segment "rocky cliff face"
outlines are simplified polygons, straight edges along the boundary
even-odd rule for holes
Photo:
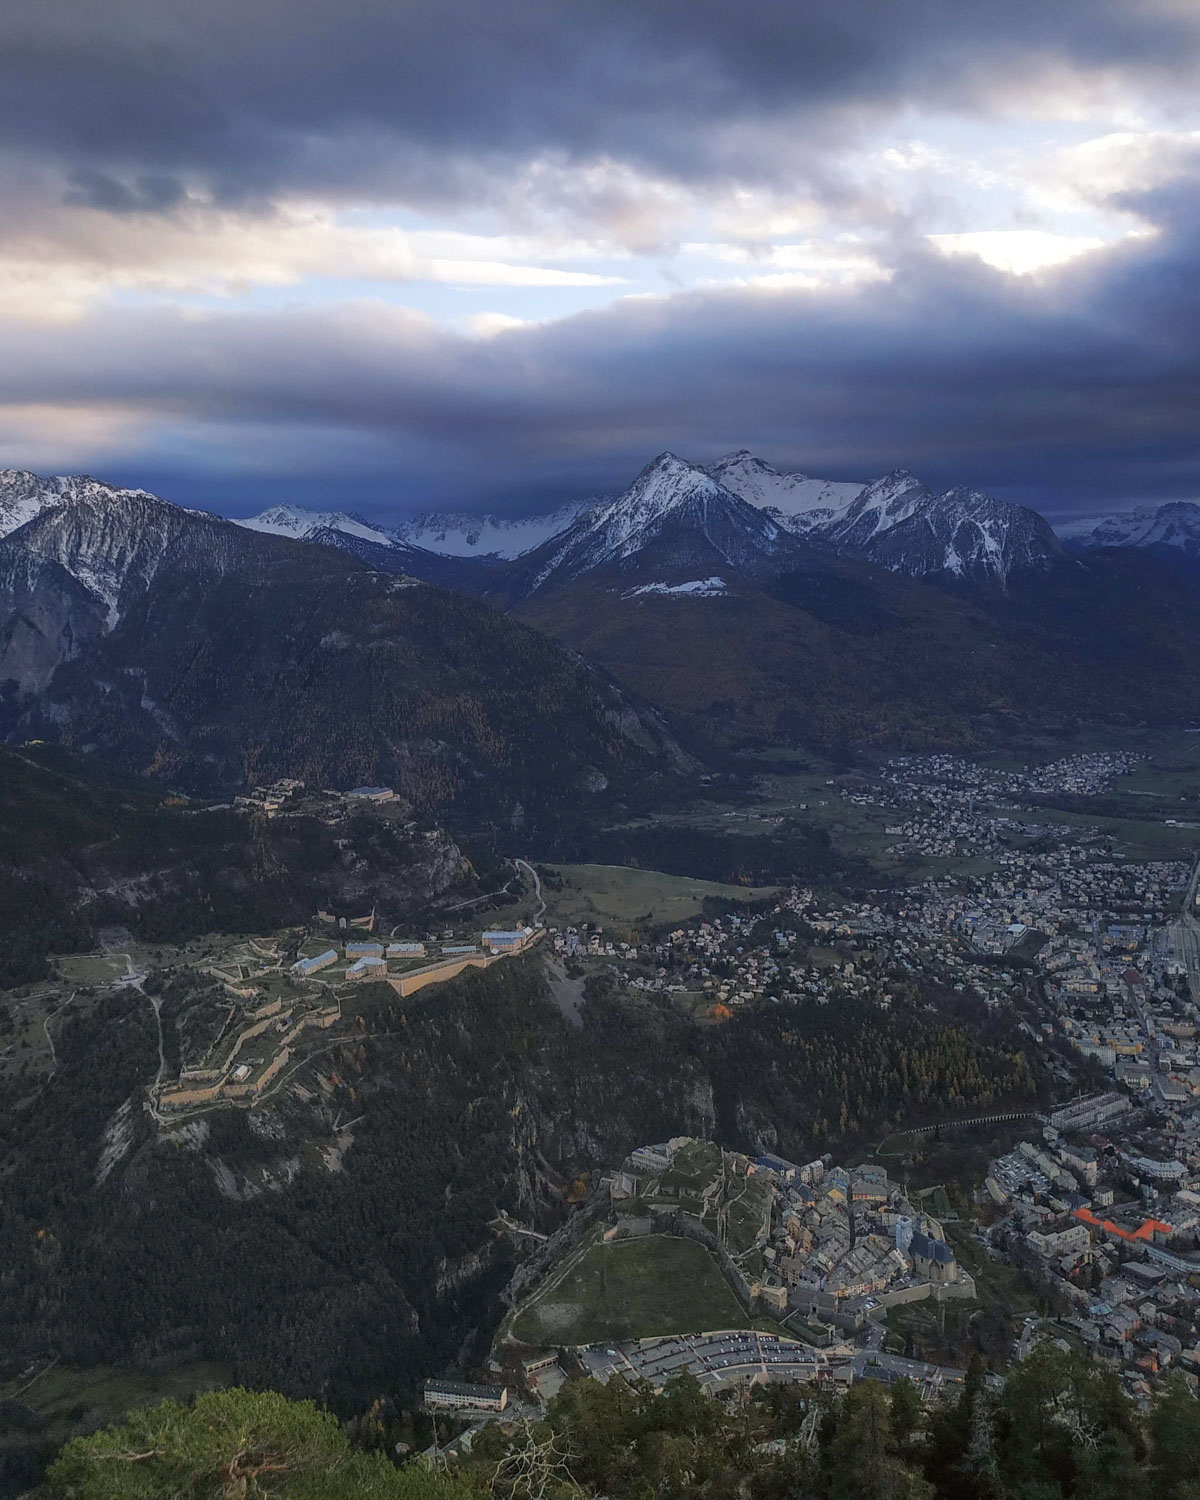
[[[0,691],[19,701],[40,694],[60,664],[76,656],[106,629],[108,613],[101,600],[57,562],[17,548],[7,549],[0,542],[0,598],[5,602],[0,617]]]
[[[913,577],[934,577],[1006,585],[1010,576],[1021,571],[1045,571],[1064,556],[1062,548],[1046,520],[1032,510],[996,500],[961,486],[938,496],[907,471],[897,471],[868,486],[840,517],[811,532],[826,544]]]

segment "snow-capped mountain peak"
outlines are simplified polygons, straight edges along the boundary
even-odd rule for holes
[[[582,514],[568,529],[529,555],[523,593],[557,586],[600,568],[627,573],[653,567],[656,579],[667,582],[721,574],[726,570],[761,573],[784,565],[796,544],[773,518],[724,487],[708,471],[666,451],[649,462],[623,494]]]
[[[665,450],[644,467],[628,490],[595,513],[593,529],[608,536],[615,555],[645,530],[681,508],[701,509],[711,503],[722,504],[731,498],[731,492],[702,469]]]
[[[707,467],[707,472],[726,488],[749,503],[767,511],[795,534],[803,534],[843,513],[862,491],[863,485],[857,481],[832,481],[811,477],[801,472],[780,472],[748,450],[740,449],[723,457]]]
[[[907,469],[897,468],[866,485],[816,479],[800,473],[781,473],[743,448],[717,461],[707,469],[722,484],[761,509],[792,534],[840,552],[857,555],[912,576],[942,575],[1005,584],[1014,569],[1046,567],[1062,550],[1047,523],[1032,510],[988,497],[963,486],[938,495]]]
[[[907,470],[895,470],[867,487],[839,522],[825,529],[823,539],[840,550],[853,552],[898,571],[917,577],[940,574],[966,580],[998,582],[1004,587],[1014,570],[1043,569],[1062,554],[1062,547],[1044,518],[1028,508],[991,498],[962,485],[937,495]]]
[[[73,500],[102,500],[106,497],[148,497],[148,492],[138,489],[124,489],[106,484],[88,475],[52,476],[43,477],[28,471],[10,468],[0,470],[0,538],[10,534],[48,510]]]
[[[0,470],[0,536],[8,535],[39,515],[48,505],[58,504],[58,496],[48,488],[48,482],[31,473],[13,469]]]
[[[106,630],[115,625],[127,601],[144,590],[162,567],[186,558],[220,569],[241,546],[236,528],[208,513],[179,507],[144,490],[115,487],[88,476],[39,477],[20,471],[0,471],[0,508],[6,515],[3,551],[6,567],[28,568],[34,564],[69,576],[84,592]]]
[[[712,512],[717,520],[727,514],[731,505],[747,513],[740,518],[764,541],[771,542],[780,534],[778,524],[763,515],[756,515],[736,496],[705,471],[668,451],[660,454],[642,470],[627,491],[585,518],[581,535],[595,539],[597,562],[619,561],[640,549],[671,518],[686,519],[705,532]]]
[[[866,486],[844,513],[837,528],[837,540],[841,546],[865,547],[878,535],[891,529],[909,518],[932,498],[930,490],[907,470],[897,469]]]

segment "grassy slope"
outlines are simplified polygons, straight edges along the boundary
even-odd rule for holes
[[[643,919],[651,925],[689,919],[700,913],[705,899],[752,901],[774,894],[777,887],[743,887],[670,875],[655,871],[597,865],[556,865],[548,868],[564,882],[563,889],[547,893],[549,900],[549,920],[575,925],[581,921],[635,923]]]
[[[653,1235],[643,1239],[594,1244],[514,1320],[512,1331],[515,1338],[530,1345],[594,1342],[747,1326],[746,1316],[707,1250],[693,1241]]]

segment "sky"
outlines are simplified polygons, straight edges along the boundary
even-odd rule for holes
[[[522,513],[621,488],[663,448],[703,462],[746,446],[781,468],[863,482],[900,466],[943,488],[963,483],[1061,518],[1200,494],[1200,5],[1186,0],[626,0],[136,0],[6,0],[0,18],[0,467],[91,474],[236,516],[284,501],[387,519],[431,508]]]

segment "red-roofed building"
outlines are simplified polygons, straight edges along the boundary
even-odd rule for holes
[[[1086,1225],[1093,1234],[1101,1233],[1108,1237],[1120,1239],[1128,1243],[1149,1243],[1160,1244],[1171,1238],[1174,1233],[1173,1227],[1161,1221],[1147,1218],[1136,1230],[1129,1230],[1111,1220],[1101,1220],[1088,1209],[1082,1207],[1074,1211],[1073,1217]]]

